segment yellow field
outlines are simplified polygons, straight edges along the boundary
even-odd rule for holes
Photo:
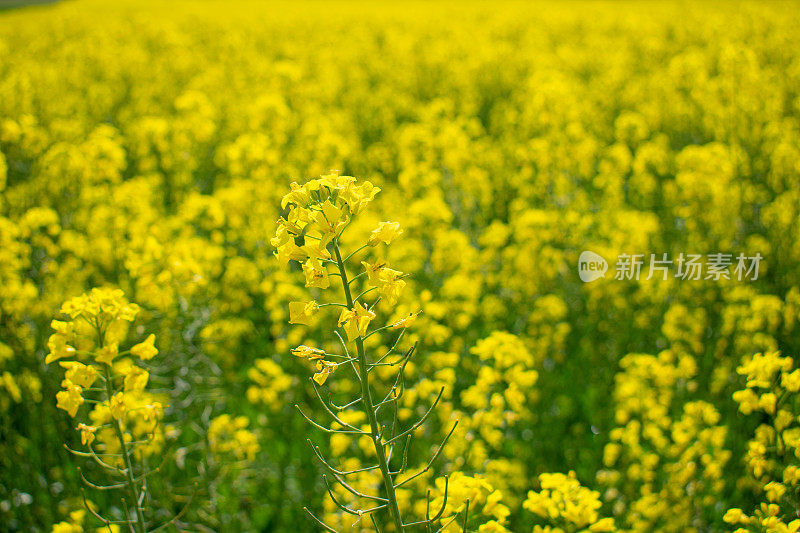
[[[800,194],[800,4],[794,3],[267,2],[100,2],[76,0],[0,11],[0,531],[213,531],[602,532],[800,531],[800,361]]]

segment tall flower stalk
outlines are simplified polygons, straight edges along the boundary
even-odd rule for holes
[[[89,488],[97,490],[121,490],[127,493],[121,500],[124,519],[116,520],[101,515],[84,499],[86,509],[105,526],[124,525],[134,533],[146,533],[164,528],[182,517],[186,507],[166,523],[150,528],[144,512],[149,498],[148,477],[154,475],[161,467],[151,470],[146,467],[145,458],[162,452],[164,438],[159,423],[163,416],[163,406],[156,396],[145,390],[151,374],[140,364],[158,354],[154,334],[123,352],[118,347],[126,338],[129,326],[140,309],[125,298],[121,290],[96,289],[65,302],[60,311],[67,319],[52,321],[54,332],[48,343],[50,352],[44,361],[48,364],[58,361],[65,370],[61,391],[56,394],[57,406],[75,419],[84,419],[77,426],[84,450],[67,449],[75,455],[91,459],[114,480],[109,484],[91,481],[80,471],[81,480]],[[81,408],[85,404],[92,406],[85,415]]]
[[[342,350],[341,354],[328,353],[324,349],[301,345],[292,350],[293,355],[309,360],[316,369],[311,381],[318,400],[334,422],[330,425],[321,424],[298,408],[300,412],[313,426],[326,432],[369,438],[375,451],[375,464],[352,470],[341,470],[334,467],[312,442],[314,452],[327,472],[323,477],[331,499],[341,511],[359,518],[368,515],[378,531],[434,530],[434,524],[442,519],[447,500],[447,478],[445,482],[444,501],[439,511],[431,515],[429,490],[426,516],[422,519],[408,521],[398,503],[397,490],[429,470],[455,428],[456,422],[427,465],[418,472],[399,481],[398,477],[405,472],[412,433],[423,425],[442,397],[443,389],[423,416],[404,430],[399,428],[398,411],[406,386],[404,371],[415,351],[413,347],[402,353],[395,351],[404,333],[419,313],[412,313],[381,327],[369,329],[375,319],[378,302],[395,303],[406,284],[403,273],[389,268],[384,261],[361,261],[362,271],[351,276],[347,264],[358,255],[383,244],[389,244],[403,233],[397,222],[383,222],[370,233],[365,243],[343,256],[342,237],[355,217],[374,199],[379,190],[367,181],[357,186],[355,178],[333,174],[312,180],[301,186],[294,182],[282,202],[282,208],[287,210],[286,216],[280,219],[273,243],[280,263],[301,262],[308,288],[327,289],[331,286],[330,277],[339,277],[345,301],[319,302],[315,300],[289,303],[290,323],[311,325],[322,308],[333,307],[341,309],[334,333]],[[325,398],[320,389],[339,368],[351,368],[359,396],[340,407]],[[379,470],[383,488],[382,494],[372,494],[353,487],[347,477],[373,470]],[[371,336],[392,329],[396,336],[389,349],[378,357],[370,357],[364,343]],[[328,480],[328,474],[352,497],[375,503],[366,509],[357,509],[349,506],[336,497]],[[375,396],[379,382],[372,378],[372,372],[381,365],[396,368],[395,377],[385,394]],[[349,408],[360,409],[368,422],[368,429],[346,423],[341,413]],[[306,508],[310,516],[327,531],[337,531],[317,517]],[[392,459],[402,454],[401,464],[393,470]],[[381,413],[390,408],[392,412],[391,419]],[[355,297],[354,287],[365,286]],[[383,529],[377,516],[383,516]]]

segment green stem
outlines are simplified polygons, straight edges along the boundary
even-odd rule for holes
[[[126,467],[126,480],[136,511],[137,519],[136,528],[138,533],[146,533],[146,527],[143,512],[139,503],[139,492],[133,474],[132,463],[127,445],[124,438],[119,420],[116,419],[112,416],[114,430],[120,444]],[[104,369],[106,380],[106,391],[107,399],[110,408],[111,399],[114,393],[109,365],[104,363]]]
[[[346,262],[350,260],[355,254],[368,247],[367,243],[358,248],[347,256],[344,260],[343,262]]]
[[[378,460],[379,467],[381,471],[387,495],[389,509],[397,532],[402,533],[404,529],[396,497],[394,484],[391,476],[382,441],[380,429],[378,424],[370,389],[366,355],[362,338],[358,336],[355,341],[358,355],[359,379],[361,384],[364,406],[371,428],[371,436]],[[334,243],[334,249],[348,308],[354,308],[354,303],[350,289],[344,262],[341,256],[337,239]]]

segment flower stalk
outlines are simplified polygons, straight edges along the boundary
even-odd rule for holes
[[[438,511],[420,520],[402,519],[412,511],[400,508],[397,495],[399,487],[429,471],[453,431],[449,432],[432,458],[420,471],[398,482],[395,477],[406,472],[411,436],[429,417],[442,397],[443,389],[421,418],[402,429],[399,417],[406,385],[404,371],[415,351],[414,346],[403,353],[396,349],[407,328],[412,326],[420,312],[406,313],[382,326],[370,328],[378,313],[393,308],[406,285],[405,273],[389,268],[379,252],[373,255],[370,251],[381,245],[388,245],[403,233],[398,222],[382,222],[348,255],[342,250],[341,239],[346,229],[380,190],[367,181],[357,185],[355,178],[333,174],[300,185],[293,183],[281,203],[287,215],[279,220],[275,237],[271,240],[279,263],[295,261],[301,264],[307,287],[323,290],[331,287],[331,278],[339,278],[345,302],[294,301],[289,303],[289,323],[311,326],[323,308],[342,307],[334,333],[341,345],[344,354],[331,354],[320,348],[302,345],[290,350],[293,355],[307,360],[314,365],[316,371],[311,380],[317,398],[333,421],[332,426],[316,421],[298,406],[299,412],[312,426],[329,434],[370,439],[375,453],[375,463],[346,470],[338,469],[325,459],[317,446],[309,441],[315,455],[327,471],[324,480],[331,500],[344,517],[369,517],[378,531],[441,530],[438,522],[453,518],[454,514],[443,516],[446,508],[448,483],[445,477],[443,502]],[[339,368],[352,368],[360,396],[341,407],[324,398],[319,390]],[[391,331],[397,332],[389,350],[370,361],[365,348],[365,340],[373,335],[384,335]],[[374,399],[370,373],[378,367],[395,369],[395,378],[387,382],[388,391],[380,393],[378,403]],[[376,485],[382,484],[380,495],[355,487],[350,477],[374,472]],[[347,265],[358,254],[364,254],[363,271],[350,275]],[[344,526],[333,528],[306,508],[312,519],[327,531],[340,531]],[[390,462],[402,445],[402,463],[397,470],[391,470]],[[348,494],[360,501],[369,500],[362,509],[356,509],[345,501]],[[378,511],[388,511],[388,520],[379,527]],[[369,426],[352,425],[365,418]],[[328,475],[339,485],[333,487]],[[354,344],[355,351],[347,349]]]
[[[112,424],[115,434],[120,446],[122,456],[125,462],[125,469],[126,483],[134,505],[136,513],[136,520],[135,524],[137,533],[146,533],[147,530],[140,498],[140,494],[133,473],[133,467],[129,450],[126,443],[119,420],[113,418]],[[110,403],[114,394],[110,369],[109,364],[103,364],[104,368],[106,391],[106,401]]]
[[[145,515],[144,501],[147,490],[147,476],[159,471],[164,463],[153,471],[143,466],[146,456],[162,453],[163,433],[159,423],[163,416],[164,407],[156,395],[146,391],[150,373],[142,363],[148,361],[158,354],[153,334],[126,350],[119,350],[119,344],[125,342],[130,324],[138,313],[140,307],[126,299],[120,289],[97,288],[63,303],[60,313],[66,320],[53,320],[51,325],[55,331],[48,340],[49,352],[44,360],[47,365],[56,362],[65,370],[61,391],[56,394],[57,407],[76,420],[84,451],[65,448],[74,455],[94,460],[113,480],[109,485],[89,480],[79,468],[80,479],[88,488],[102,491],[117,490],[128,492],[120,499],[124,520],[111,520],[92,508],[84,496],[84,503],[88,512],[106,527],[123,523],[132,533],[151,533],[177,521],[185,512],[191,500],[171,519],[150,530]],[[139,474],[134,468],[134,458],[139,460]],[[90,407],[89,414],[82,411],[83,404]],[[130,514],[131,504],[135,512]]]
[[[396,531],[400,532],[404,530],[397,501],[394,482],[390,473],[375,409],[373,403],[369,381],[368,365],[362,337],[360,336],[355,339],[358,358],[358,376],[361,386],[361,394],[365,412],[369,421],[371,433],[371,439],[374,445],[385,488],[388,501],[388,505]],[[354,307],[354,303],[350,289],[346,268],[341,256],[338,239],[334,240],[333,248],[347,305],[350,309]]]

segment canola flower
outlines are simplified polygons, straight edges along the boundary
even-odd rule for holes
[[[522,506],[542,473],[574,471],[585,488],[601,493],[599,515],[631,531],[713,531],[788,526],[793,520],[792,452],[773,443],[778,437],[792,439],[790,379],[750,388],[736,369],[755,355],[797,354],[800,307],[797,78],[798,12],[791,3],[686,4],[669,2],[562,4],[532,10],[523,3],[426,3],[407,7],[349,2],[308,7],[283,3],[151,2],[77,0],[0,12],[0,152],[0,524],[14,531],[96,526],[98,520],[83,508],[80,476],[62,447],[119,453],[110,407],[94,412],[102,380],[76,364],[95,367],[80,351],[44,366],[52,318],[63,302],[99,284],[120,287],[142,307],[125,340],[99,355],[122,375],[128,360],[150,373],[141,402],[172,406],[148,444],[139,447],[145,462],[171,457],[147,488],[180,497],[177,487],[196,482],[200,491],[178,526],[188,530],[318,530],[301,509],[307,507],[338,531],[374,531],[372,520],[345,512],[330,499],[315,452],[299,435],[312,437],[339,471],[376,466],[374,443],[362,434],[327,433],[298,417],[293,405],[322,416],[314,388],[342,408],[360,392],[333,330],[343,309],[322,304],[343,300],[334,266],[320,256],[306,267],[279,268],[269,244],[289,181],[335,168],[366,178],[382,191],[350,223],[340,243],[348,252],[367,245],[347,266],[369,298],[382,297],[367,327],[366,354],[383,355],[398,332],[419,353],[405,366],[406,386],[397,408],[398,427],[409,428],[444,386],[443,397],[424,425],[414,430],[406,464],[409,475],[424,469],[457,418],[461,421],[429,470],[395,490],[402,517],[425,518],[429,488],[433,514],[439,511],[448,475],[446,514],[461,513],[449,530],[460,530],[470,495],[467,529],[526,531],[553,524]],[[621,253],[761,253],[765,259],[758,281],[657,280],[581,282],[574,272],[578,254],[588,248],[612,262]],[[140,417],[121,377],[113,410],[124,410],[134,441],[146,440],[153,420]],[[88,490],[98,512],[124,521],[118,491]],[[356,491],[384,497],[380,468],[349,476]],[[348,492],[325,471],[335,498],[353,510],[379,505]],[[370,433],[369,419],[352,406],[335,412],[339,420]],[[375,394],[392,383],[398,366],[385,365],[370,373]],[[94,482],[105,472],[90,458],[83,475]],[[161,352],[147,361],[128,352],[153,334],[140,353]],[[290,355],[300,345],[323,351],[323,357]],[[391,468],[403,466],[403,442],[399,442]],[[342,322],[354,335],[367,317]],[[208,436],[213,423],[219,431],[212,451]],[[149,505],[155,523],[170,518]],[[248,451],[235,456],[238,432]],[[132,371],[129,388],[145,379]]]
[[[573,532],[577,531],[608,532],[617,531],[613,518],[600,518],[598,511],[602,505],[599,492],[590,490],[581,486],[577,480],[574,471],[567,474],[556,473],[540,474],[539,479],[541,487],[540,491],[530,491],[523,505],[525,509],[555,524],[555,527],[549,526],[535,526],[534,533],[550,533],[556,531]]]
[[[84,499],[86,510],[106,527],[125,525],[138,533],[149,531],[149,523],[145,517],[146,506],[151,499],[147,491],[146,477],[155,473],[138,464],[146,456],[159,452],[163,446],[163,435],[160,427],[164,406],[157,396],[145,391],[151,374],[136,361],[149,361],[158,354],[153,333],[127,350],[120,351],[119,345],[127,340],[129,327],[139,312],[139,306],[127,300],[120,289],[96,288],[89,292],[66,301],[59,309],[65,320],[52,320],[51,327],[55,331],[48,340],[49,352],[45,358],[45,364],[57,363],[64,369],[63,390],[56,393],[57,407],[66,412],[75,421],[81,444],[86,451],[70,450],[75,455],[92,459],[117,481],[109,486],[89,481],[81,471],[81,479],[87,487],[102,490],[125,489],[128,496],[121,501],[125,516],[123,521],[109,519],[100,514]],[[63,522],[53,526],[53,531],[83,531],[81,526]],[[79,409],[86,404],[92,407],[87,414],[79,416]]]
[[[253,461],[256,453],[260,452],[260,445],[255,434],[247,429],[250,422],[246,417],[242,416],[232,418],[227,414],[223,414],[212,420],[209,429],[208,439],[209,439],[211,452],[215,454],[231,454],[235,459]]]
[[[798,421],[797,395],[800,390],[800,369],[794,368],[794,359],[777,352],[769,352],[745,357],[735,371],[745,379],[745,388],[737,391],[732,395],[743,415],[761,414],[762,422],[748,441],[745,462],[747,466],[747,480],[760,489],[762,502],[755,508],[746,510],[735,507],[727,510],[723,520],[738,533],[752,532],[781,533],[800,531],[800,521],[797,517],[800,507],[795,495],[800,485],[800,427]]]
[[[365,243],[344,256],[340,244],[349,225],[381,191],[367,180],[359,184],[355,178],[332,173],[302,184],[292,183],[290,192],[283,197],[280,206],[288,212],[278,222],[276,234],[271,243],[276,249],[275,256],[280,263],[299,262],[308,288],[327,289],[331,287],[331,278],[338,278],[345,300],[318,304],[317,300],[289,302],[290,323],[308,324],[308,320],[328,307],[341,308],[336,325],[344,334],[334,331],[344,355],[331,354],[322,349],[303,345],[291,349],[292,355],[312,362],[314,388],[325,410],[342,429],[327,429],[300,411],[312,425],[332,433],[361,435],[371,441],[376,465],[363,468],[342,471],[331,466],[312,443],[319,459],[336,481],[354,496],[372,501],[372,506],[366,509],[354,509],[340,502],[326,483],[331,499],[342,511],[360,517],[368,514],[376,528],[380,528],[374,514],[387,509],[392,530],[400,532],[416,527],[429,528],[443,517],[447,500],[447,490],[437,513],[433,514],[428,506],[424,519],[413,521],[404,518],[398,503],[397,489],[428,470],[430,464],[413,476],[397,481],[396,476],[404,474],[405,463],[395,471],[389,461],[405,438],[404,456],[409,453],[410,434],[424,423],[441,398],[443,388],[426,414],[405,430],[398,428],[398,406],[405,389],[404,371],[414,351],[413,346],[398,361],[388,359],[418,312],[385,326],[376,328],[372,322],[378,317],[374,310],[381,300],[393,306],[406,284],[403,273],[392,269],[383,261],[361,261],[362,272],[355,274],[348,270],[348,265],[357,255],[380,244],[389,245],[403,233],[397,222],[382,222],[370,234]],[[360,388],[358,397],[347,405],[357,406],[369,424],[365,429],[345,421],[333,411],[343,411],[324,399],[317,388],[335,378],[340,367],[349,367]],[[374,469],[379,469],[383,484],[383,496],[365,494],[351,487],[344,478]],[[364,341],[388,328],[401,330],[388,351],[382,356],[368,356]],[[382,401],[373,396],[374,379],[369,375],[382,365],[400,368]],[[390,427],[380,420],[381,408],[394,405],[394,413]],[[305,508],[310,516],[325,530],[336,530]],[[455,429],[457,421],[431,461],[435,459]],[[360,278],[365,288],[359,293],[353,292]],[[348,345],[356,347],[352,357]],[[377,293],[370,304],[367,298]]]
[[[607,489],[604,494],[621,526],[632,531],[684,531],[692,527],[707,528],[720,519],[715,508],[724,486],[722,479],[732,453],[726,449],[727,427],[720,424],[721,415],[713,405],[703,401],[679,402],[687,387],[692,387],[697,371],[696,361],[689,355],[664,351],[657,355],[643,354],[628,354],[619,362],[623,370],[615,376],[614,398],[616,403],[615,424],[603,452],[604,469],[597,472],[597,480]]]

